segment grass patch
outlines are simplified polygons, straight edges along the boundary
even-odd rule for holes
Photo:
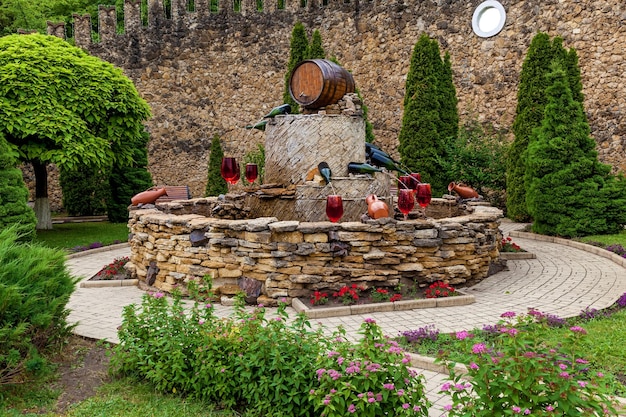
[[[59,249],[64,249],[69,251],[76,247],[88,247],[94,243],[98,243],[102,246],[123,242],[127,242],[129,233],[127,224],[123,223],[95,222],[83,222],[81,223],[68,223],[54,224],[52,230],[37,230],[36,241],[46,246]]]
[[[99,390],[97,395],[86,400],[71,408],[65,417],[137,417],[156,416],[179,417],[229,417],[236,415],[229,411],[217,411],[209,404],[172,395],[168,396],[156,392],[148,384],[128,379],[121,379],[103,385]]]
[[[615,245],[621,245],[626,247],[626,230],[625,230],[618,234],[608,235],[591,235],[579,239],[585,243],[596,244],[600,243],[602,246]]]

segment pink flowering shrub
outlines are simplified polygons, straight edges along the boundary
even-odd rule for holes
[[[499,334],[493,338],[493,344],[477,343],[473,339],[473,335],[467,332],[458,332],[456,336],[467,345],[467,351],[472,351],[472,359],[469,364],[467,376],[459,375],[450,366],[450,381],[441,386],[441,392],[451,397],[452,402],[444,407],[450,417],[465,416],[479,417],[528,415],[537,416],[617,416],[611,400],[608,396],[603,374],[592,370],[587,360],[579,356],[573,349],[560,346],[547,346],[521,329],[528,323],[535,321],[531,315],[516,317],[515,313],[507,312],[502,315],[503,319],[498,327]],[[572,326],[568,336],[572,341],[566,346],[576,346],[587,332],[581,326]],[[443,356],[440,361],[447,360]]]
[[[319,386],[310,392],[310,397],[319,416],[326,417],[365,416],[427,416],[430,404],[424,394],[424,378],[410,367],[410,359],[394,341],[383,336],[381,329],[372,319],[367,319],[361,326],[362,339],[355,345],[346,341],[342,343],[337,342],[332,350],[320,362],[320,367],[316,372]]]

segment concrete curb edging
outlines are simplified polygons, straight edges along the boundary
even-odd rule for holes
[[[120,249],[125,247],[129,247],[129,242],[124,242],[126,243],[121,243],[117,244],[109,245],[98,248],[77,252],[71,253],[66,256],[67,259],[72,259],[85,256],[91,255],[95,253],[99,253],[104,252]]]
[[[626,268],[626,259],[618,255],[603,248],[596,246],[572,240],[526,232],[518,231],[510,231],[509,234],[511,237],[515,237],[558,244],[571,247],[591,253],[610,260],[618,265]]]
[[[532,259],[536,259],[536,255],[534,253],[526,252],[500,252],[500,259],[505,260],[517,260]]]
[[[138,286],[138,279],[126,279],[124,280],[97,280],[93,281],[87,280],[81,281],[79,285],[80,288],[96,288],[111,287],[115,287]]]
[[[292,306],[298,313],[304,312],[307,317],[313,319],[344,316],[382,312],[400,311],[427,308],[446,307],[468,305],[475,302],[475,296],[461,293],[461,295],[452,297],[408,300],[404,300],[393,302],[388,302],[364,304],[316,309],[311,309],[299,299],[295,298],[292,301]]]

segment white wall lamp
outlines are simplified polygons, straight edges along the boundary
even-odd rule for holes
[[[475,9],[472,20],[472,27],[475,34],[480,37],[486,38],[491,37],[499,33],[504,27],[506,20],[506,13],[502,4],[494,0],[487,0],[482,3]]]

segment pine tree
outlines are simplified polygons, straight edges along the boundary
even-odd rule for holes
[[[454,141],[458,133],[458,112],[456,108],[456,92],[452,83],[449,57],[442,60],[438,43],[423,33],[414,48],[405,87],[404,112],[401,131],[399,137],[399,150],[403,164],[415,172],[420,172],[424,180],[430,182],[434,196],[444,192],[450,180],[442,168],[442,163],[446,158],[446,141]]]
[[[543,234],[573,237],[593,234],[618,233],[626,223],[626,182],[610,175],[610,166],[600,163],[596,149],[596,143],[590,135],[590,130],[580,103],[573,98],[570,88],[570,79],[561,61],[555,60],[552,66],[552,72],[546,77],[549,85],[545,92],[547,102],[540,127],[534,130],[530,138],[527,153],[525,182],[529,185],[526,197],[528,210],[533,219],[533,231]]]
[[[507,216],[516,221],[529,221],[530,217],[526,205],[526,196],[527,186],[525,182],[526,161],[525,152],[528,146],[530,136],[535,128],[540,126],[546,102],[545,90],[548,86],[546,76],[550,71],[550,65],[553,60],[565,57],[566,53],[559,37],[552,42],[546,33],[538,33],[531,42],[521,70],[517,98],[516,116],[513,126],[514,140],[509,150],[507,168]],[[570,67],[573,63],[571,58],[568,58],[568,70],[574,73],[575,69]]]
[[[308,49],[307,54],[307,59],[323,59],[327,56],[322,45],[322,40],[320,32],[316,29],[313,33]]]
[[[0,133],[0,231],[14,225],[21,240],[26,241],[32,240],[35,236],[36,221],[36,217],[32,208],[28,206],[28,199],[29,193],[23,179],[21,170],[17,168],[16,155],[10,148],[4,137]]]
[[[291,75],[297,64],[306,59],[309,47],[309,41],[304,26],[301,22],[297,22],[292,31],[290,46],[290,55],[285,76],[285,88],[283,96],[283,102],[291,105],[291,113],[299,113],[299,105],[291,96],[289,92],[289,83]]]
[[[107,199],[107,212],[109,221],[113,223],[124,223],[128,221],[128,207],[131,203],[131,198],[138,193],[147,190],[153,186],[153,180],[151,174],[147,169],[148,163],[148,156],[147,146],[149,139],[149,135],[147,131],[143,131],[142,138],[136,145],[133,157],[134,163],[129,166],[120,166],[115,164],[109,177],[109,186],[110,192]]]
[[[224,156],[219,136],[215,134],[212,140],[208,166],[207,183],[205,192],[205,196],[217,196],[221,194],[226,194],[228,191],[228,185],[221,175],[221,163]]]

